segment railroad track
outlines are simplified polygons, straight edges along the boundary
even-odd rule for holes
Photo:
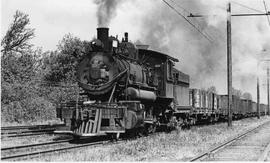
[[[59,127],[64,126],[64,124],[56,124],[52,125],[36,125],[20,126],[9,126],[1,127],[1,131],[6,130],[11,130],[26,129],[42,129],[46,128]]]
[[[105,141],[89,142],[81,144],[72,144],[73,139],[67,139],[69,140],[53,141],[43,143],[35,144],[24,145],[11,147],[1,148],[1,160],[20,160],[27,159],[35,157],[46,154],[57,152],[70,150],[78,148],[86,147],[91,146],[103,145],[112,141]]]
[[[53,130],[49,130],[45,132],[39,131],[37,131],[33,133],[34,132],[24,133],[9,134],[3,134],[1,135],[1,139],[6,138],[19,137],[34,136],[42,135],[47,134],[53,134],[54,128]]]
[[[18,137],[31,136],[38,135],[49,134],[53,133],[54,130],[58,127],[64,126],[64,124],[59,124],[55,125],[44,125],[26,126],[17,126],[1,127],[1,138],[8,137]]]
[[[190,162],[199,161],[264,161],[266,158],[270,150],[270,123],[269,121],[267,122],[247,131],[243,133],[242,133],[235,137],[211,149],[196,156],[190,160],[189,159]],[[258,134],[262,128],[266,128],[266,134],[260,134],[264,137],[260,137]],[[247,150],[251,150],[252,157],[248,154]],[[264,139],[263,141],[259,141],[260,139]],[[246,160],[241,160],[241,158],[244,159],[248,159]],[[254,136],[252,137],[247,137],[249,136]],[[252,139],[253,137],[253,141],[251,141]],[[244,155],[246,154],[247,156]]]

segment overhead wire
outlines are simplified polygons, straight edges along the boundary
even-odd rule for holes
[[[266,12],[266,14],[270,11],[267,10],[267,6],[266,5],[265,0],[263,0],[263,1],[265,12],[255,9],[250,7],[234,1],[230,1],[233,3],[246,8],[257,12],[265,14]],[[268,15],[266,15],[268,22],[268,23],[270,27],[270,19]]]
[[[183,7],[179,5],[179,4],[172,0],[169,1],[173,2],[177,7],[181,8],[184,12],[186,12],[187,15],[185,15],[185,17],[189,15],[191,14],[191,12],[187,10]],[[203,30],[199,24],[199,22],[195,19],[192,17],[190,17],[194,19],[192,19],[193,21],[194,22],[198,23],[196,25],[194,24],[196,26],[197,25],[197,27],[200,31],[204,31]],[[210,38],[212,41],[213,39],[209,34],[209,32],[208,34],[205,30],[204,33],[204,34]]]
[[[265,1],[266,0],[263,0],[265,10],[266,14],[268,12],[267,7]],[[268,21],[269,27],[270,25],[270,20],[268,15],[266,15]]]
[[[185,12],[189,14],[190,13],[192,13],[186,9],[178,4],[171,0],[173,2],[180,8]]]
[[[240,2],[230,1],[233,3],[248,9],[261,13],[265,13],[264,12],[257,9],[255,9],[246,5],[239,3]]]
[[[181,13],[177,10],[170,4],[165,0],[163,0],[164,3],[173,10],[180,16],[184,19],[194,28],[204,37],[210,42],[213,43],[213,41],[210,37],[205,34],[190,21]]]

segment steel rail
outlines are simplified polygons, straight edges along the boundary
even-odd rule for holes
[[[267,160],[267,156],[270,150],[270,141],[268,144],[261,155],[259,157],[258,161],[262,162]]]
[[[36,125],[22,126],[9,126],[1,127],[1,130],[9,130],[24,129],[32,129],[39,128],[54,127],[58,127],[66,125],[64,124],[57,124],[53,125]]]
[[[189,160],[189,162],[192,162],[197,161],[202,158],[223,148],[237,140],[242,138],[244,137],[251,132],[252,132],[257,129],[269,123],[270,123],[270,121],[268,121],[254,128],[244,132],[229,140],[211,149],[196,156]]]
[[[99,145],[105,144],[110,142],[112,141],[103,141],[99,142],[95,142],[78,145],[75,145],[73,146],[60,148],[47,150],[39,151],[28,153],[15,155],[7,156],[2,157],[1,160],[7,160],[11,159],[27,157],[32,156],[43,154],[51,153],[56,152],[68,150],[79,148],[90,146]]]
[[[66,139],[68,140],[53,141],[48,142],[40,143],[33,144],[23,145],[8,147],[1,148],[1,153],[2,151],[11,150],[25,148],[34,147],[47,145],[56,144],[68,142],[72,140],[73,139]]]
[[[10,134],[2,135],[1,136],[1,140],[2,138],[17,137],[32,136],[40,135],[49,134],[53,134],[53,132],[39,132],[35,133],[30,133],[18,134],[14,134],[8,135]]]
[[[30,136],[46,134],[50,134],[58,127],[64,126],[66,124],[57,124],[55,125],[40,125],[22,126],[16,126],[2,127],[1,130],[1,139],[5,137],[17,137]]]
[[[55,130],[55,128],[49,128],[47,129],[33,130],[27,130],[19,131],[21,130],[17,131],[13,131],[9,132],[8,131],[6,132],[1,132],[1,135],[5,135],[18,134],[28,133],[43,132],[50,132]]]

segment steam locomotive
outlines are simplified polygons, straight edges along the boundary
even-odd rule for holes
[[[156,128],[163,126],[169,129],[179,126],[190,125],[202,120],[217,121],[223,114],[225,119],[227,112],[222,112],[223,105],[226,105],[219,96],[213,93],[209,93],[196,89],[189,89],[190,80],[190,76],[175,68],[175,63],[180,61],[166,54],[151,50],[145,45],[135,45],[128,41],[128,33],[125,33],[121,42],[115,37],[109,36],[109,28],[97,28],[97,38],[91,42],[91,51],[82,57],[77,70],[77,78],[78,84],[81,88],[80,97],[77,101],[63,102],[57,110],[57,116],[65,122],[66,126],[56,131],[56,133],[69,133],[78,136],[113,135],[118,138],[121,133],[143,132],[147,134],[155,132]]]

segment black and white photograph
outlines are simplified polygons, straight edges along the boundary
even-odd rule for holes
[[[270,0],[1,0],[1,38],[1,161],[6,162],[22,161],[47,162],[116,162],[223,162],[242,161],[265,162],[270,161],[270,97],[269,93],[270,71]]]

